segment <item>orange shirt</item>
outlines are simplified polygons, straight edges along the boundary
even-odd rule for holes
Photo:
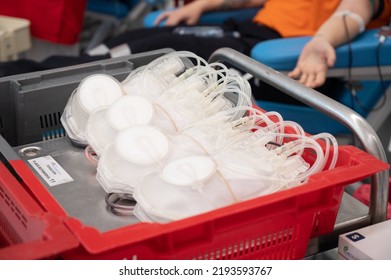
[[[324,22],[331,16],[340,3],[340,0],[268,0],[260,11],[256,15],[253,20],[256,22],[271,28],[280,33],[282,37],[304,36],[313,35],[322,24]],[[367,27],[375,27],[387,24],[390,16],[391,6],[390,1],[386,0],[384,9],[381,17],[377,20],[377,24],[372,23]]]
[[[389,24],[391,19],[391,0],[385,0],[383,1],[384,5],[383,11],[379,17],[375,19],[368,23],[367,28],[374,28]]]

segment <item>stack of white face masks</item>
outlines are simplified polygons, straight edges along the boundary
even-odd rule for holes
[[[193,139],[185,135],[180,134],[172,135],[168,135],[164,133],[157,127],[148,125],[140,125],[127,128],[117,133],[113,142],[104,151],[99,160],[97,170],[97,180],[107,192],[116,192],[133,194],[134,190],[139,186],[145,175],[154,172],[158,172],[164,164],[168,161],[185,157],[199,155],[206,155],[204,148],[197,142]]]
[[[277,112],[263,112],[252,107],[250,84],[238,74],[218,63],[210,64],[190,52],[174,52],[159,58],[146,65],[135,70],[122,83],[105,75],[93,75],[82,81],[71,97],[61,119],[69,136],[75,143],[86,146],[96,153],[97,180],[108,193],[130,193],[137,202],[134,213],[141,221],[158,222],[167,222],[191,216],[245,200],[296,186],[306,181],[308,177],[327,168],[334,168],[337,158],[337,144],[334,137],[326,133],[309,137],[297,123],[284,120]],[[307,163],[302,155],[312,153],[312,161]]]
[[[303,130],[294,123],[281,121],[272,123],[269,118],[271,114],[266,115],[259,111],[255,114],[238,119],[233,119],[234,109],[229,118],[229,112],[211,117],[182,131],[182,135],[188,136],[202,148],[202,152],[197,155],[183,155],[178,157],[172,156],[167,159],[160,168],[144,177],[139,186],[134,191],[134,197],[138,203],[134,212],[136,216],[145,221],[167,222],[187,217],[241,201],[268,194],[288,188],[297,186],[306,181],[309,176],[323,170],[326,160],[331,161],[329,168],[334,168],[338,150],[334,149],[332,156],[324,152],[321,146],[316,140],[322,138],[327,143],[336,145],[335,139],[331,135],[325,134],[313,136],[306,136]],[[315,157],[315,161],[310,164],[305,161],[302,156],[305,151],[310,151]],[[298,134],[289,134],[284,131],[289,127]],[[253,108],[248,108],[249,111],[256,112]],[[265,122],[271,122],[269,126],[265,126]],[[214,124],[209,127],[204,124]],[[281,117],[276,113],[276,118]],[[215,130],[211,129],[214,125]]]
[[[149,64],[134,70],[121,84],[113,78],[105,75],[93,75],[86,78],[72,95],[68,102],[61,120],[71,140],[81,146],[90,145],[96,154],[100,155],[108,144],[112,142],[116,133],[120,130],[132,125],[143,124],[150,124],[158,127],[168,134],[173,134],[192,123],[223,110],[228,110],[236,106],[251,106],[251,90],[248,82],[236,74],[231,72],[222,64],[208,64],[200,58],[189,52],[178,52],[156,59]],[[195,65],[189,63],[190,59],[196,60]]]
[[[88,142],[86,138],[85,132],[88,119],[92,111],[103,106],[109,105],[125,94],[122,85],[115,79],[110,76],[103,74],[96,74],[88,77],[81,81],[77,89],[71,95],[65,108],[61,118],[61,121],[70,139],[77,145],[85,146]]]

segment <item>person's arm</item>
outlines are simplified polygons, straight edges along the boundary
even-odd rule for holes
[[[318,30],[311,40],[305,46],[302,51],[295,68],[289,74],[290,77],[298,79],[302,83],[310,87],[317,87],[322,85],[325,81],[328,68],[333,66],[336,60],[335,47],[347,42],[357,36],[370,20],[379,1],[363,0],[342,0],[339,6],[335,12]],[[372,2],[374,2],[374,8]]]
[[[156,18],[155,23],[156,26],[164,20],[166,20],[165,26],[172,26],[176,25],[180,23],[184,23],[190,25],[196,24],[203,13],[211,11],[223,10],[243,8],[259,7],[267,0],[195,0],[182,7],[176,9],[172,11],[168,11],[163,13]]]

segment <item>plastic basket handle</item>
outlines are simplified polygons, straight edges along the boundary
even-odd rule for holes
[[[209,62],[223,62],[228,63],[248,73],[287,94],[292,97],[329,116],[348,128],[357,138],[365,151],[382,161],[387,162],[386,154],[380,141],[376,133],[366,120],[353,110],[326,96],[317,91],[305,86],[283,74],[233,49],[227,48],[222,48],[215,51],[209,58]],[[369,211],[369,219],[371,224],[386,221],[387,207],[389,171],[387,170],[373,175],[371,178],[371,193]],[[346,227],[350,226],[347,222]]]

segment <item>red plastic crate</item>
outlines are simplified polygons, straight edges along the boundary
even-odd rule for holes
[[[0,163],[0,259],[42,259],[55,258],[66,251],[78,247],[79,243],[59,218],[45,211],[37,204],[13,175],[1,161]]]
[[[23,181],[29,191],[48,213],[62,219],[81,245],[75,249],[60,253],[62,258],[79,259],[300,259],[304,257],[310,237],[326,233],[333,230],[344,188],[347,184],[355,182],[388,168],[387,164],[352,146],[340,146],[336,168],[313,175],[306,183],[298,187],[246,201],[189,218],[165,224],[139,223],[103,233],[82,224],[75,218],[69,217],[53,197],[33,174],[24,162],[20,160],[9,161],[11,165]],[[312,154],[307,153],[304,157],[312,158]]]

